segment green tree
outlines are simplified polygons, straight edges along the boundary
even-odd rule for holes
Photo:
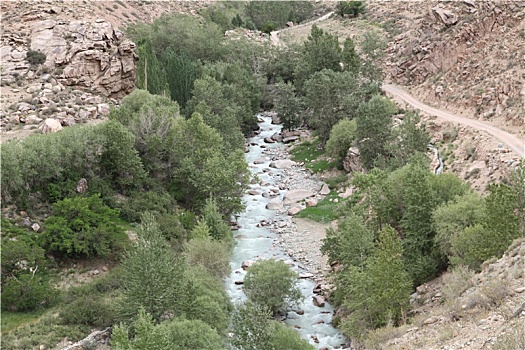
[[[321,249],[322,253],[328,255],[330,264],[338,262],[345,267],[353,266],[362,268],[373,250],[374,246],[374,235],[372,231],[367,228],[362,218],[351,212],[348,217],[338,223],[337,231],[332,228],[327,229],[327,234],[323,242]]]
[[[32,237],[24,233],[24,236],[19,236],[14,240],[4,238],[2,239],[1,260],[1,278],[3,283],[10,277],[17,276],[27,270],[44,269],[48,262],[46,258],[44,249],[42,249]],[[2,226],[3,235],[5,235],[5,226],[3,221]]]
[[[365,3],[362,1],[339,1],[336,6],[336,12],[341,16],[349,15],[351,17],[357,17],[357,16],[365,11]]]
[[[37,272],[36,268],[33,272],[26,272],[14,277],[9,278],[2,286],[1,301],[2,310],[22,312],[32,311],[51,306],[57,300],[58,294],[57,290],[49,284],[49,280],[45,274]]]
[[[100,131],[106,138],[105,150],[101,156],[101,164],[108,179],[119,186],[121,190],[138,186],[145,176],[143,165],[137,150],[134,148],[135,138],[122,124],[114,121],[110,121],[103,123],[100,127]]]
[[[301,121],[300,113],[301,111],[301,104],[299,99],[296,95],[296,93],[294,85],[290,83],[280,83],[276,85],[277,89],[276,110],[281,121],[284,129],[293,130],[301,125]]]
[[[233,335],[230,342],[234,349],[239,350],[268,350],[279,349],[302,350],[309,350],[314,348],[305,340],[300,338],[299,334],[292,329],[281,323],[272,319],[272,315],[270,310],[260,305],[248,301],[243,304],[238,305],[235,310],[232,317],[232,331]]]
[[[196,113],[189,119],[180,121],[175,128],[170,161],[176,165],[173,170],[171,188],[171,192],[179,200],[185,203],[190,207],[202,208],[207,198],[211,197],[215,198],[221,214],[227,215],[242,209],[241,197],[247,187],[249,179],[249,173],[243,151],[238,150],[225,155],[221,151],[222,138],[215,130],[205,124],[200,114]]]
[[[443,254],[449,257],[453,255],[451,243],[467,228],[481,223],[484,215],[484,203],[482,198],[474,192],[470,192],[462,196],[459,196],[448,202],[441,205],[434,210],[433,215],[433,222],[436,232],[435,241],[437,246]]]
[[[314,24],[312,27],[311,32],[307,39],[302,46],[301,58],[298,62],[294,72],[295,78],[295,83],[301,92],[303,89],[303,84],[315,73],[327,69],[337,72],[341,71],[342,51],[338,41],[338,37],[327,32],[321,29]]]
[[[357,131],[356,133],[361,160],[366,169],[371,169],[374,165],[374,163],[380,159],[388,157],[386,146],[391,138],[392,120],[392,115],[396,114],[397,108],[389,98],[378,96],[373,97],[366,103],[362,103],[359,107],[356,114]]]
[[[169,85],[166,74],[165,68],[154,51],[150,38],[143,38],[137,41],[137,54],[139,58],[136,67],[137,67],[136,78],[136,85],[138,89],[146,90],[152,94],[164,95],[170,94],[167,90]]]
[[[194,86],[194,82],[200,77],[200,67],[198,63],[192,60],[184,53],[177,53],[174,49],[170,48],[161,54],[161,62],[166,73],[166,77],[171,95],[171,99],[175,101],[183,108],[186,106],[187,101],[189,101],[192,95],[192,91]]]
[[[367,85],[362,85],[362,83],[356,75],[350,72],[337,72],[330,70],[323,70],[312,75],[304,85],[305,95],[305,103],[308,108],[305,119],[309,126],[315,129],[323,143],[327,141],[333,126],[343,119],[353,119],[360,104],[368,100],[370,93]]]
[[[425,124],[420,124],[420,120],[419,115],[408,111],[405,115],[402,121],[392,132],[392,140],[386,147],[391,158],[387,161],[394,168],[400,167],[408,163],[415,153],[425,153],[430,140],[429,136],[425,129]]]
[[[387,226],[380,232],[378,244],[373,253],[368,259],[364,269],[353,267],[347,271],[350,281],[344,305],[350,312],[348,318],[343,321],[341,328],[346,335],[362,339],[368,330],[383,326],[390,321],[397,323],[408,309],[411,290],[411,281],[409,276],[405,271],[405,266],[403,260],[403,251],[401,243],[394,230]]]
[[[453,253],[453,257],[452,262],[456,264],[465,264],[474,269],[479,269],[480,264],[487,259],[494,257],[500,257],[514,240],[522,236],[519,229],[520,225],[517,206],[518,193],[510,186],[503,184],[489,186],[490,195],[485,198],[482,222],[468,227],[459,235],[451,241],[451,249]]]
[[[122,248],[127,239],[123,229],[117,223],[118,211],[110,208],[104,204],[98,194],[87,198],[79,197],[65,199],[54,204],[53,213],[45,222],[45,229],[39,238],[42,246],[49,252],[61,257],[70,257],[74,258],[83,257],[105,256]]]
[[[302,299],[302,295],[297,285],[298,281],[298,275],[288,267],[284,262],[273,260],[265,260],[254,263],[248,270],[244,282],[243,289],[249,300],[256,304],[266,307],[275,315],[286,311],[288,307],[296,303]]]
[[[148,313],[158,322],[163,314],[171,313],[180,317],[183,300],[182,296],[185,285],[184,272],[185,267],[183,262],[173,253],[163,236],[153,215],[147,212],[142,218],[142,222],[137,230],[138,240],[137,244],[134,248],[127,251],[122,266],[121,282],[122,286],[122,296],[117,303],[117,313],[120,320],[128,321],[134,318],[141,309]]]
[[[339,167],[342,167],[342,161],[346,158],[349,148],[352,147],[356,139],[356,132],[357,126],[355,120],[343,119],[337,123],[333,126],[330,132],[330,136],[326,144],[325,148],[328,154],[335,159]]]
[[[224,221],[220,213],[218,208],[217,203],[214,198],[207,198],[204,206],[201,213],[201,220],[205,223],[208,228],[211,237],[217,240],[221,240],[226,242],[230,242],[232,237],[232,233],[230,228],[228,226]]]

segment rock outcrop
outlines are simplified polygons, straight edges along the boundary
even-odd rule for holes
[[[457,110],[463,110],[479,118],[491,120],[500,125],[517,126],[525,125],[522,111],[525,110],[525,72],[523,63],[525,48],[522,44],[525,33],[525,1],[466,1],[450,2],[434,1],[422,2],[406,5],[404,13],[398,8],[387,11],[377,5],[376,13],[387,21],[396,18],[396,24],[402,33],[394,37],[388,47],[388,60],[386,67],[391,79],[398,84],[416,86],[418,95],[443,107]]]

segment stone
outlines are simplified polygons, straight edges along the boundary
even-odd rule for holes
[[[513,292],[517,293],[521,293],[525,292],[525,287],[519,287],[513,290],[515,291]]]
[[[85,178],[81,178],[77,183],[76,190],[78,193],[84,193],[88,188],[88,183],[86,179]]]
[[[323,185],[320,191],[319,190],[319,194],[324,196],[329,194],[330,193],[330,189],[328,185],[327,184],[323,184]]]
[[[306,207],[316,207],[318,203],[314,198],[308,198],[310,199],[306,199],[305,204],[306,202]]]
[[[259,195],[260,193],[258,191],[254,190],[249,190],[248,193],[250,195]]]
[[[244,283],[244,281],[242,280],[237,280],[233,283],[236,285],[243,285]]]
[[[108,104],[107,103],[97,104],[97,110],[100,115],[104,116],[108,116],[110,112],[110,108]]]
[[[296,207],[292,207],[287,211],[288,215],[293,216],[299,213],[302,209],[303,208],[299,207],[295,206]]]
[[[254,261],[252,260],[245,260],[247,261],[243,261],[241,265],[241,268],[244,270],[248,269],[250,267],[254,264]]]
[[[314,195],[311,191],[304,189],[293,189],[295,190],[290,190],[285,194],[283,202],[287,205],[291,204],[296,203],[310,197],[313,197]]]
[[[300,138],[297,136],[289,136],[291,137],[287,137],[282,140],[283,143],[285,144],[289,144],[289,143],[297,141]]]
[[[433,316],[423,321],[424,326],[425,325],[429,325],[435,323],[439,321],[439,318],[435,316]]]
[[[276,160],[272,162],[271,162],[269,166],[272,168],[281,169],[286,169],[296,165],[297,163],[294,161],[287,159],[284,159],[280,160]]]
[[[339,196],[343,199],[346,199],[352,195],[353,193],[353,189],[354,191],[353,187],[350,187],[346,188],[345,192],[344,192]]]
[[[299,278],[301,279],[305,279],[312,278],[314,275],[311,273],[301,273],[300,275],[299,273]]]
[[[267,143],[271,144],[277,142],[270,137],[266,137],[265,139],[264,137],[264,142]]]
[[[101,272],[97,269],[96,269],[92,271],[92,275],[95,276],[99,275],[100,273]]]
[[[31,226],[32,230],[35,232],[39,232],[41,229],[40,225],[37,223],[33,223]]]
[[[283,202],[278,198],[276,198],[269,201],[266,206],[266,209],[271,210],[279,210],[283,208]]]
[[[363,169],[360,162],[360,153],[358,148],[356,147],[350,147],[345,158],[343,161],[343,166],[344,170],[348,173],[355,172],[362,172]]]
[[[38,116],[32,114],[26,117],[26,124],[39,124],[44,119],[37,117]]]
[[[438,6],[435,7],[431,9],[435,17],[447,26],[450,26],[455,24],[459,21],[456,15],[450,11],[442,8]]]
[[[325,298],[322,296],[318,295],[314,295],[312,298],[313,300],[313,304],[318,307],[324,307],[325,305]]]
[[[62,130],[63,128],[61,124],[58,120],[51,118],[47,118],[44,122],[40,127],[40,129],[44,134],[56,132]]]
[[[27,228],[30,228],[32,225],[31,221],[29,219],[25,218],[24,217],[21,221],[21,225]]]

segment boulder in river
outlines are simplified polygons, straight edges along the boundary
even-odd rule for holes
[[[318,307],[324,307],[325,305],[325,298],[323,296],[317,295],[315,295],[311,298],[313,298],[313,304]]]
[[[314,195],[311,191],[304,189],[293,189],[295,190],[290,190],[285,194],[284,199],[284,204],[288,205],[291,204],[296,203],[307,198],[315,196]]]
[[[270,200],[266,206],[266,209],[273,210],[278,210],[283,208],[283,203],[280,199],[276,198],[271,200]]]
[[[270,163],[270,167],[272,168],[281,169],[285,169],[290,168],[298,163],[288,159],[283,159],[281,160],[277,160]]]

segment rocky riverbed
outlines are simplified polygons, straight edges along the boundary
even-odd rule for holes
[[[231,261],[232,273],[226,281],[226,287],[233,302],[238,303],[246,299],[242,287],[246,271],[255,261],[262,259],[271,259],[282,260],[298,273],[300,278],[299,287],[305,299],[286,315],[286,323],[297,331],[317,349],[348,349],[348,342],[341,333],[331,325],[334,309],[324,298],[330,288],[322,274],[327,271],[326,260],[319,251],[325,232],[326,225],[300,220],[293,219],[293,214],[308,206],[315,206],[317,202],[329,193],[328,187],[301,164],[291,160],[286,148],[291,138],[300,139],[300,132],[293,135],[280,135],[281,126],[270,124],[271,117],[263,117],[260,122],[261,131],[258,135],[250,139],[247,148],[246,158],[253,175],[253,180],[249,190],[243,199],[247,209],[237,218],[236,244]]]

